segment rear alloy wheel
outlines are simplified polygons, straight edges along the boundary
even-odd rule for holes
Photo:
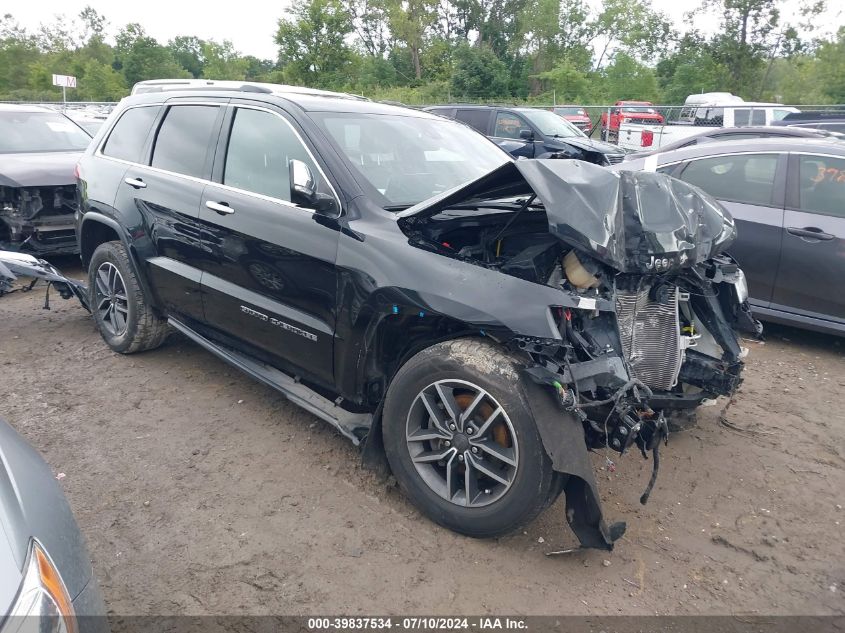
[[[94,309],[98,311],[99,321],[105,330],[112,336],[120,336],[126,333],[129,309],[125,283],[119,271],[115,265],[108,261],[103,263],[96,269],[94,286],[95,300]]]
[[[460,339],[436,344],[416,354],[397,371],[388,390],[382,416],[382,430],[386,456],[399,485],[412,502],[433,521],[458,532],[475,537],[492,537],[515,530],[529,522],[554,500],[561,490],[562,476],[554,471],[527,402],[516,360],[491,342],[475,339]]]
[[[168,323],[156,314],[147,302],[125,247],[121,242],[114,241],[101,244],[96,248],[89,263],[89,302],[94,320],[102,337],[113,351],[126,354],[155,348],[162,344],[168,333]]]

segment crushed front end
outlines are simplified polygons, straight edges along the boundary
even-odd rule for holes
[[[73,254],[78,252],[74,228],[74,214],[77,208],[76,189],[73,184],[50,186],[0,186],[0,246],[33,253],[38,255]]]
[[[511,163],[461,191],[451,192],[410,219],[406,225],[413,244],[559,290],[555,305],[536,306],[547,311],[553,335],[545,338],[517,333],[501,340],[526,358],[524,373],[531,390],[529,405],[555,469],[569,476],[566,487],[567,520],[583,546],[610,549],[626,528],[622,522],[606,526],[587,450],[624,454],[633,448],[653,460],[653,473],[640,502],[647,502],[659,468],[659,446],[668,439],[669,420],[678,413],[735,393],[741,382],[744,356],[736,330],[759,334],[761,328],[749,312],[744,274],[724,250],[736,236],[732,218],[717,202],[696,188],[662,174],[613,172],[578,161],[533,160]]]

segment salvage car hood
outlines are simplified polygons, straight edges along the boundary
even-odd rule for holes
[[[574,248],[585,252],[621,272],[662,272],[689,266],[709,258],[725,249],[734,239],[736,232],[732,217],[718,202],[697,188],[667,175],[650,172],[609,171],[602,167],[575,160],[535,159],[509,162],[477,179],[422,202],[400,213],[399,217],[430,217],[452,206],[478,204],[504,198],[535,194],[544,207],[551,233]]]
[[[44,153],[28,153],[0,154],[0,186],[21,187],[71,185],[75,183],[74,167],[82,156],[82,152],[46,152]]]
[[[585,151],[597,152],[604,154],[625,154],[625,150],[616,145],[579,136],[570,136],[562,138],[551,138],[550,142],[573,146]]]

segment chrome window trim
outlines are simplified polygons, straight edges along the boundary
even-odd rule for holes
[[[328,185],[337,204],[339,211],[336,217],[342,217],[343,209],[337,192],[300,134],[286,118],[273,110],[268,108],[246,104],[233,104],[229,102],[223,103],[212,101],[163,101],[165,102],[147,103],[127,106],[120,114],[94,153],[95,157],[112,161],[134,167],[142,168],[156,173],[181,178],[189,181],[213,186],[266,201],[277,203],[303,211],[316,214],[316,209],[297,205],[291,201],[237,188],[223,183],[158,168],[153,166],[114,157],[104,154],[102,150],[117,123],[128,110],[145,107],[167,107],[171,105],[201,105],[226,108],[244,108],[264,111],[276,116],[287,124],[307,153],[321,176]]]
[[[305,150],[320,175],[331,191],[337,205],[338,211],[336,217],[343,216],[343,209],[340,198],[332,183],[323,170],[318,161],[299,132],[285,116],[270,108],[250,104],[228,103],[225,107],[232,108],[240,108],[256,110],[266,112],[277,117],[287,125]],[[216,186],[269,201],[276,202],[313,213],[317,213],[315,209],[297,205],[291,201],[277,198],[227,185],[222,182],[211,182]],[[225,178],[225,162],[226,158],[224,155],[224,167],[221,179]],[[228,155],[228,140],[226,147]]]
[[[656,168],[671,167],[682,163],[686,163],[694,161],[721,157],[747,155],[754,154],[770,154],[781,155],[790,153],[790,150],[770,150],[766,151],[755,150],[751,151],[742,151],[719,154],[713,154],[691,158],[677,160],[658,164]]]
[[[721,154],[714,154],[693,158],[675,161],[657,166],[655,170],[667,167],[673,167],[683,163],[691,163],[695,161],[702,160],[733,156],[756,155],[776,155],[779,160],[781,155],[789,155],[789,150],[783,150],[761,151],[758,150],[754,151],[747,151],[733,152]],[[784,209],[784,206],[775,205],[770,203],[753,203],[745,201],[724,198],[720,199],[713,196],[716,200],[738,204],[743,204],[753,206],[757,206],[775,209]],[[673,176],[684,182],[688,182],[681,178],[683,172],[677,176]],[[777,183],[773,180],[773,187]],[[777,165],[775,174],[777,176]]]

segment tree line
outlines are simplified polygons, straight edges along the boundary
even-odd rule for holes
[[[829,38],[814,36],[813,23],[825,9],[825,0],[806,0],[795,20],[784,20],[777,0],[705,0],[689,15],[682,30],[643,0],[603,0],[596,6],[587,0],[296,0],[279,20],[274,40],[279,54],[274,61],[240,54],[231,43],[183,35],[161,44],[138,23],[130,23],[112,33],[107,18],[88,6],[74,20],[57,19],[34,30],[23,29],[9,13],[0,20],[0,100],[55,100],[59,93],[51,85],[51,74],[76,75],[79,88],[68,92],[69,99],[110,102],[126,95],[133,84],[144,79],[188,77],[275,82],[352,92],[374,98],[416,104],[450,101],[507,101],[533,103],[611,103],[618,99],[640,99],[663,103],[681,103],[688,94],[726,90],[749,100],[773,100],[793,104],[845,103],[845,26]],[[720,28],[714,35],[706,35],[694,26],[701,19],[718,20]]]

